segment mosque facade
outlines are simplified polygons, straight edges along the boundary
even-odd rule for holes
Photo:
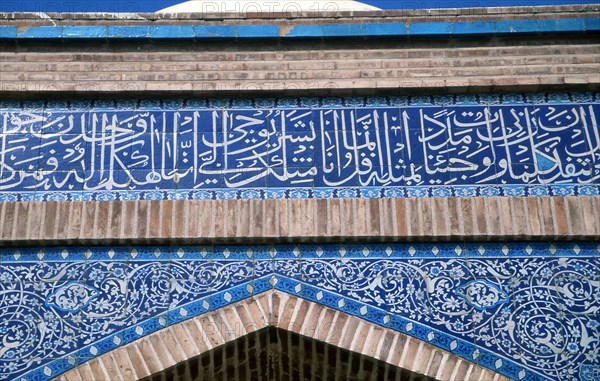
[[[592,5],[380,11],[355,1],[282,3],[239,2],[236,9],[205,1],[190,1],[154,14],[57,14],[3,13],[0,22],[0,380],[412,380],[596,380],[600,378],[600,94],[600,6]]]

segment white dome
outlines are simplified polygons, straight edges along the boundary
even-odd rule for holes
[[[379,8],[351,0],[284,0],[280,1],[268,0],[192,0],[171,6],[158,11],[157,13],[244,13],[267,12],[311,12],[360,11],[379,10]]]

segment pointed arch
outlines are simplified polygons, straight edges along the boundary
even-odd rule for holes
[[[101,379],[127,381],[140,379],[162,371],[247,335],[268,327],[276,327],[344,349],[373,358],[412,372],[440,380],[454,380],[509,381],[506,377],[418,339],[310,301],[275,290],[272,290],[168,327],[113,350],[78,366],[57,378],[61,381]]]

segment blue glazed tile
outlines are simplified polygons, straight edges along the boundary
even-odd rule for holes
[[[104,38],[108,38],[108,28],[104,26],[78,26],[67,25],[63,26],[62,37],[66,39],[75,38],[91,39]]]
[[[13,39],[17,37],[17,27],[13,26],[1,26],[0,29],[0,39]]]
[[[324,37],[336,37],[359,36],[366,36],[366,26],[363,24],[332,24],[330,25],[322,25],[322,32]]]
[[[63,30],[61,26],[29,26],[31,27],[17,29],[16,37],[18,38],[33,39],[31,38],[40,39],[60,39],[62,36],[62,32]]]
[[[374,35],[382,37],[388,36],[389,37],[406,36],[408,33],[408,29],[405,23],[391,23],[387,24],[364,24],[366,36],[374,36]]]
[[[109,38],[125,38],[129,39],[134,38],[136,39],[141,38],[150,38],[150,26],[108,26],[108,30],[107,32]]]
[[[444,22],[416,22],[409,25],[408,26],[409,31],[408,32],[410,36],[420,36],[443,35],[449,35],[454,33],[454,23]]]
[[[292,198],[375,197],[423,197],[521,195],[596,194],[598,178],[594,116],[600,112],[596,105],[584,104],[595,99],[595,93],[482,95],[474,97],[412,96],[408,107],[389,108],[390,98],[361,98],[358,103],[352,98],[283,98],[271,100],[279,109],[253,109],[255,102],[250,99],[210,99],[211,106],[220,109],[235,107],[224,111],[204,111],[208,101],[198,102],[198,110],[189,110],[189,100],[96,100],[92,111],[90,102],[32,102],[16,103],[2,113],[4,141],[17,146],[7,161],[16,168],[3,168],[0,173],[5,182],[3,188],[6,200],[77,200],[162,198],[175,199]],[[18,139],[12,134],[24,134],[42,142],[26,152],[18,149]],[[37,160],[31,155],[41,148],[43,153]],[[61,171],[54,173],[57,161],[61,163]],[[71,172],[85,169],[86,173]],[[494,104],[487,108],[480,104]]]
[[[159,26],[154,26],[150,28],[150,37],[154,39],[176,39],[187,38],[187,39],[195,37],[195,31],[193,26],[174,26],[163,25]]]
[[[237,38],[237,26],[194,26],[196,38]]]
[[[584,19],[570,19],[566,20],[560,19],[547,19],[543,20],[539,20],[539,27],[541,31],[545,31],[550,30],[554,32],[574,32],[586,29],[586,23]]]
[[[537,33],[541,31],[541,26],[537,20],[500,20],[494,22],[497,34],[514,34],[533,33]]]
[[[241,25],[237,27],[237,38],[274,38],[280,36],[279,26],[275,25],[251,25],[247,26]]]
[[[454,28],[454,34],[459,35],[477,35],[486,34],[488,35],[495,32],[496,27],[494,22],[488,22],[483,21],[479,22],[458,22],[454,23],[453,30]]]
[[[323,27],[322,25],[295,25],[288,31],[281,36],[283,38],[320,38],[324,36]]]

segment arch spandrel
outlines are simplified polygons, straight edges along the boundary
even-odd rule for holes
[[[266,328],[275,328],[328,344],[335,347],[384,362],[390,366],[404,370],[423,380],[437,379],[443,381],[453,379],[462,374],[465,380],[505,381],[509,379],[432,345],[390,329],[378,326],[370,322],[292,295],[277,291],[269,291],[256,296],[176,324],[102,355],[88,363],[83,363],[56,379],[62,381],[102,376],[112,379],[135,380],[140,379],[151,380],[153,376],[164,374],[168,369],[253,333],[262,331]],[[296,311],[300,309],[310,311],[301,324],[292,323],[283,315],[279,315],[280,310]],[[333,316],[327,325],[320,318],[326,315]],[[338,334],[338,330],[354,338],[347,340]]]
[[[213,329],[208,336],[204,330],[189,326],[194,342],[206,342],[207,350],[248,332],[278,323],[283,328],[356,351],[366,337],[385,337],[379,327],[404,334],[408,338],[391,346],[401,347],[413,341],[442,350],[512,379],[543,380],[547,374],[571,371],[584,377],[595,369],[588,353],[594,353],[598,332],[593,313],[597,308],[598,285],[594,277],[598,246],[593,243],[578,242],[569,244],[548,243],[476,244],[313,245],[279,246],[150,247],[3,249],[1,268],[4,319],[0,323],[11,346],[1,359],[19,379],[31,380],[52,378],[88,361],[157,332],[172,332],[171,326],[198,316]],[[257,296],[273,290],[309,301],[287,308],[281,297],[272,297],[266,305],[257,302]],[[154,348],[144,339],[146,353],[139,356],[172,361],[171,366],[187,357],[173,358],[174,353]],[[336,315],[350,323],[327,336]],[[222,313],[222,308],[244,300],[248,301],[246,307]],[[406,357],[394,352],[397,358],[391,362],[425,360],[420,356]],[[549,329],[557,334],[551,336],[548,348],[539,347]],[[557,354],[559,358],[551,362],[535,362],[538,355],[553,359]],[[359,319],[369,322],[373,328],[359,329]],[[20,327],[28,333],[27,340],[13,332]],[[10,304],[19,295],[24,295],[22,305]],[[28,356],[38,359],[33,362],[20,361]],[[568,335],[572,330],[580,330],[580,335]],[[168,333],[167,338],[182,336]]]

